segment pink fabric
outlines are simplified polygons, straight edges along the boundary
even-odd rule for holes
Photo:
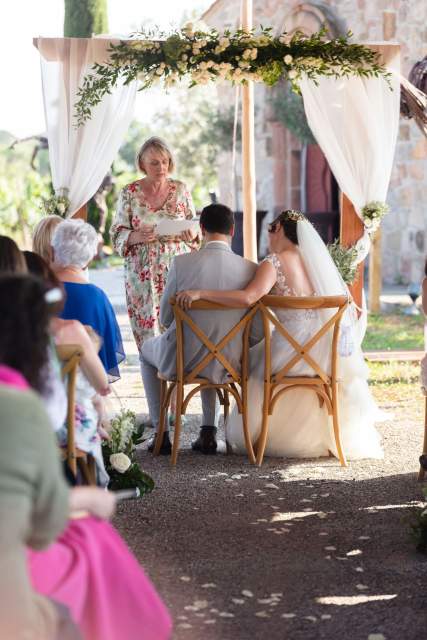
[[[25,390],[30,388],[29,384],[21,373],[16,370],[9,367],[5,365],[0,365],[0,383],[7,386],[11,386],[18,389]]]
[[[171,636],[172,623],[168,611],[136,560],[110,524],[93,518],[84,518],[70,521],[69,526],[56,542],[44,551],[27,550],[30,578],[36,591],[66,605],[83,633],[85,640],[168,640]]]

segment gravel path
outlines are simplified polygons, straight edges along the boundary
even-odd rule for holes
[[[153,459],[143,444],[139,456],[143,468],[154,477],[156,487],[152,494],[141,500],[120,505],[115,523],[170,608],[175,624],[175,640],[315,640],[347,637],[353,640],[413,640],[425,637],[427,625],[426,602],[427,560],[415,552],[407,521],[421,495],[416,480],[417,463],[422,435],[422,399],[405,411],[398,396],[384,407],[389,412],[396,408],[396,419],[380,426],[386,453],[384,461],[359,461],[342,470],[335,459],[297,460],[266,460],[261,470],[250,466],[244,457],[195,455],[189,448],[200,423],[200,405],[196,399],[190,405],[190,423],[185,428],[177,469],[172,469],[168,458]],[[129,357],[115,388],[124,405],[140,413],[146,412],[136,354],[119,294],[115,299]]]

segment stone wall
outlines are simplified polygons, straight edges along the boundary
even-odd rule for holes
[[[336,0],[307,2],[271,0],[254,0],[254,24],[272,25],[275,33],[300,28],[308,33],[318,28],[324,17],[329,18],[336,28],[351,28],[356,42],[396,41],[401,44],[401,57],[402,73],[407,77],[414,63],[427,55],[427,2],[423,0]],[[396,154],[388,197],[392,212],[383,221],[383,280],[388,283],[417,281],[421,280],[427,248],[427,141],[414,122],[401,118]],[[292,192],[292,151],[298,148],[298,142],[273,119],[269,102],[270,89],[262,85],[255,85],[255,94],[257,197],[257,208],[267,209],[273,214],[278,208],[295,205],[295,196]],[[204,19],[206,23],[221,30],[228,27],[234,30],[239,24],[240,0],[217,0],[205,14]],[[220,160],[220,198],[235,206],[230,154],[225,154]],[[221,103],[232,105],[234,101],[234,88],[220,86]],[[236,157],[237,191],[241,190],[240,154]]]

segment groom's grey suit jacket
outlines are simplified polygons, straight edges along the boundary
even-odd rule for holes
[[[172,309],[168,300],[180,291],[191,289],[215,289],[219,290],[242,289],[252,280],[257,268],[256,264],[237,255],[223,242],[211,242],[199,251],[175,257],[171,265],[161,303],[160,314],[160,323],[168,329],[161,336],[150,340],[155,362],[160,373],[170,378],[176,374],[176,346],[175,323]],[[213,342],[218,343],[245,313],[245,308],[215,311],[189,311],[190,316],[200,328]],[[188,326],[184,325],[184,358],[186,369],[191,370],[208,351]],[[239,371],[242,348],[241,333],[227,345],[223,353]],[[226,374],[224,368],[217,360],[213,360],[200,374],[214,382],[222,382]]]

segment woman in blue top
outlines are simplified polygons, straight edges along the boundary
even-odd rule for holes
[[[81,220],[71,219],[62,221],[56,228],[52,238],[53,266],[57,276],[64,286],[66,294],[66,302],[60,317],[70,320],[79,320],[82,324],[91,326],[102,339],[102,344],[99,356],[109,376],[111,383],[120,377],[118,365],[125,357],[120,330],[111,304],[104,291],[95,285],[87,282],[84,271],[97,252],[98,242],[97,234],[94,228]]]

